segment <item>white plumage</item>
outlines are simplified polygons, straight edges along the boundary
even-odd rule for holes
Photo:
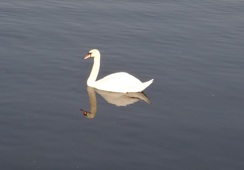
[[[100,52],[96,49],[94,49],[89,51],[89,52],[85,57],[85,59],[92,57],[94,57],[94,63],[89,77],[87,81],[87,85],[94,88],[107,91],[114,92],[124,93],[131,92],[141,92],[150,85],[153,81],[153,79],[150,80],[146,82],[141,82],[140,80],[133,76],[125,72],[120,72],[111,74],[101,79],[96,81],[97,76],[99,72],[100,66]]]

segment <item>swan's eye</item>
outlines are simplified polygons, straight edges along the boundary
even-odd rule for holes
[[[91,55],[93,53],[90,52],[87,54]]]

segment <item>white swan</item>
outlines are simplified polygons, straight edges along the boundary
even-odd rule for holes
[[[87,85],[91,87],[93,87],[97,89],[106,91],[123,93],[132,92],[141,92],[150,85],[153,81],[153,79],[150,80],[146,82],[141,82],[140,80],[133,76],[127,73],[123,72],[114,73],[107,76],[101,79],[96,81],[99,72],[100,64],[100,53],[97,49],[93,49],[88,52],[84,59],[87,59],[91,57],[94,57],[94,63],[89,77],[87,80]]]

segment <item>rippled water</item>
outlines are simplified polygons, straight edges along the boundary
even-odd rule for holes
[[[188,1],[123,1],[117,2],[108,0],[104,1],[59,1],[1,0],[0,5],[0,114],[0,161],[1,169],[136,169],[204,169],[243,169],[244,143],[243,107],[244,99],[244,41],[243,37],[244,19],[244,1]],[[96,96],[96,113],[94,119],[87,119],[79,109],[89,111],[90,103],[86,85],[86,81],[92,66],[93,60],[83,60],[84,55],[92,48],[98,48],[101,52],[102,60],[99,78],[117,71],[126,71],[145,81],[154,78],[154,83],[144,92],[151,101],[151,105],[141,100],[127,106],[118,107],[105,99],[103,94],[93,91]],[[122,102],[129,102],[125,98]]]

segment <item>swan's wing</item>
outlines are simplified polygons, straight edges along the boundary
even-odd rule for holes
[[[96,92],[102,96],[108,103],[118,106],[126,106],[134,103],[140,100],[138,99],[140,98],[133,97],[132,95],[132,97],[128,95],[126,94],[128,93],[119,93],[111,92],[100,90],[96,90]]]
[[[117,72],[119,73],[114,73],[107,76],[95,82],[95,88],[107,91],[121,92],[124,93],[128,92],[129,89],[133,87],[141,85],[142,83],[140,80],[133,76],[127,73],[123,72]]]

